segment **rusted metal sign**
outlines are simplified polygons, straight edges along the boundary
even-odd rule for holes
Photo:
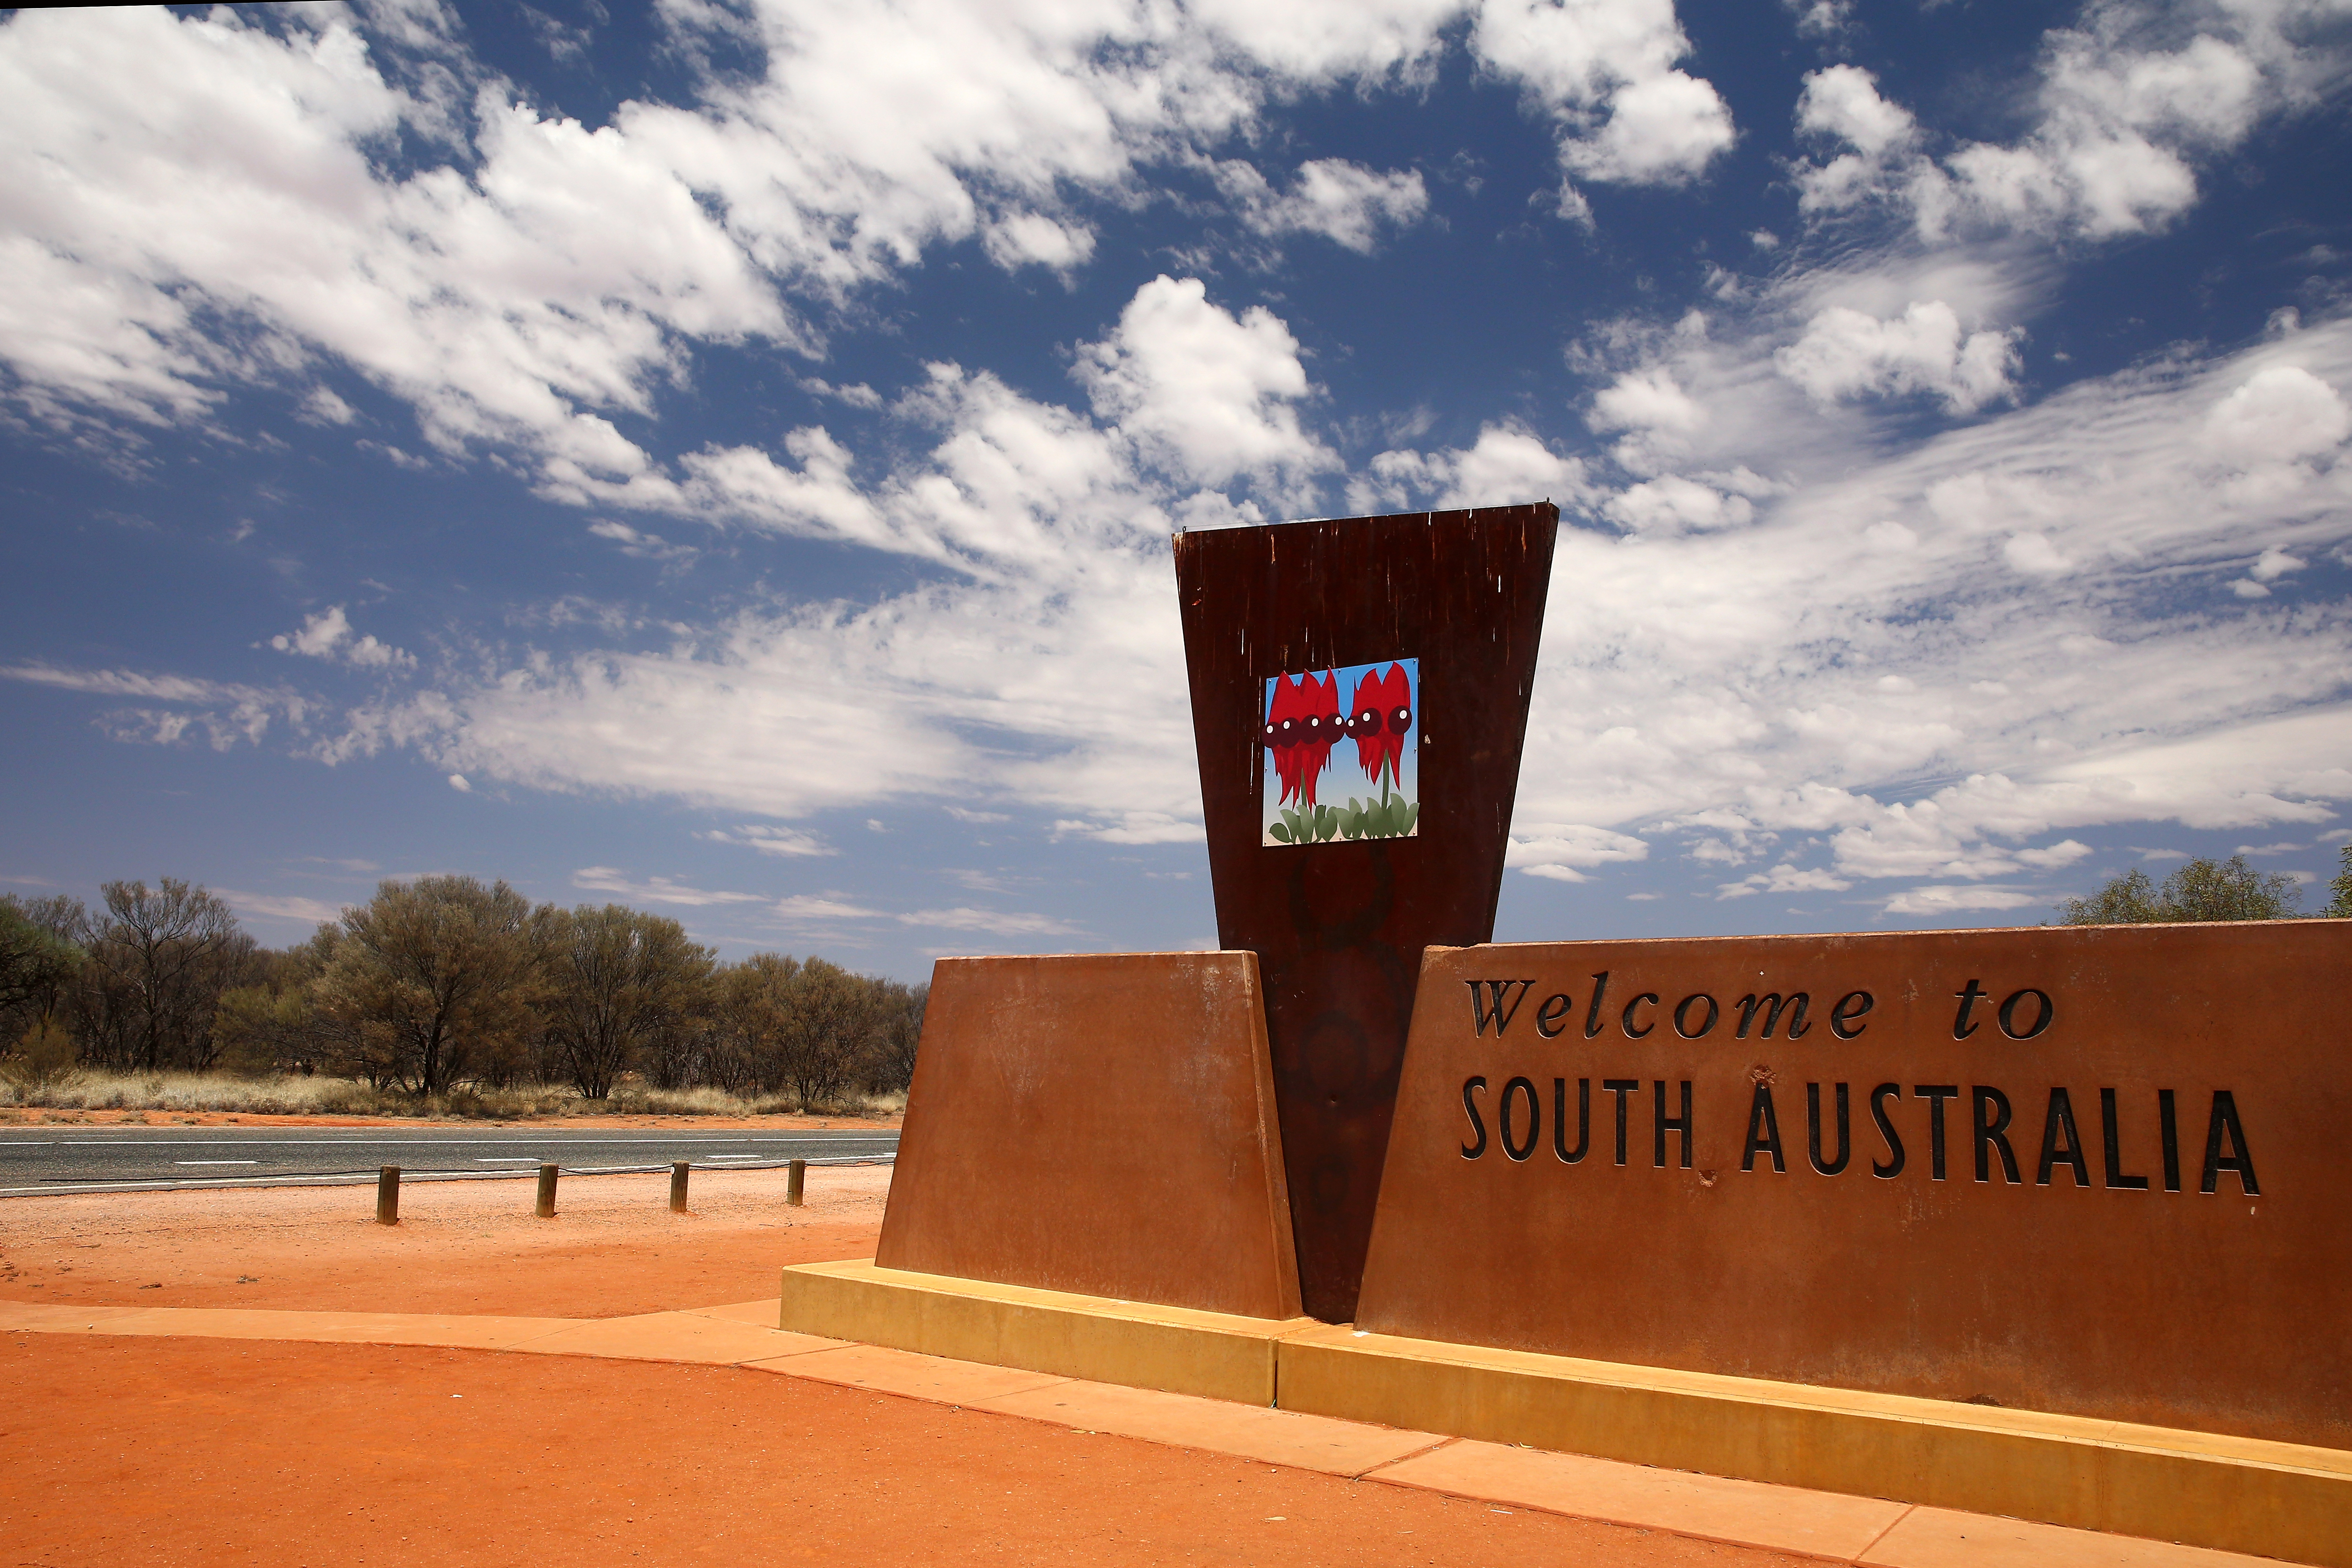
[[[2342,1009],[2352,978],[2352,921],[2315,921],[1500,945],[1427,955],[1358,1324],[1381,1333],[2218,1432],[2342,1449],[2352,1446],[2352,1251],[2346,1248],[2352,1089]]]
[[[1329,1322],[1354,1314],[1423,947],[1482,943],[1491,938],[1558,522],[1557,507],[1542,505],[1318,521],[1181,534],[1173,541],[1221,946],[1259,955],[1305,1309]]]

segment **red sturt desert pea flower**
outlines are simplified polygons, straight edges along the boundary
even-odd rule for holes
[[[1369,779],[1401,787],[1401,768],[1405,738],[1412,723],[1409,677],[1401,664],[1392,664],[1384,675],[1368,672],[1359,682],[1345,724],[1346,733],[1356,741],[1358,763]]]
[[[1332,747],[1341,738],[1343,728],[1336,676],[1328,673],[1322,676],[1276,677],[1262,736],[1263,743],[1271,749],[1282,787],[1278,800],[1315,807],[1318,777],[1328,766]]]

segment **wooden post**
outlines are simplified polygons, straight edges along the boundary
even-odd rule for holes
[[[376,1212],[376,1223],[389,1226],[397,1224],[400,1189],[401,1167],[394,1165],[380,1167]]]
[[[674,1162],[671,1166],[669,1206],[672,1212],[682,1213],[688,1212],[688,1199],[690,1162]]]
[[[555,1218],[556,1195],[559,1166],[553,1164],[541,1164],[539,1171],[535,1213],[540,1219]]]
[[[789,1206],[800,1207],[804,1205],[804,1186],[807,1163],[804,1159],[793,1159],[788,1163],[788,1179],[786,1201]]]

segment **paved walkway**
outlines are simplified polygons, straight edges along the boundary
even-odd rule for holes
[[[2271,1560],[1874,1500],[1691,1474],[978,1364],[782,1332],[770,1327],[777,1308],[772,1301],[608,1319],[0,1303],[0,1332],[387,1344],[719,1365],[814,1380],[1363,1480],[1874,1568],[2250,1568]]]

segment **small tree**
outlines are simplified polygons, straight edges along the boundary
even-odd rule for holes
[[[26,1022],[47,1025],[64,988],[82,967],[86,956],[79,946],[33,919],[13,896],[0,897],[0,1029],[11,1036]]]
[[[677,1053],[686,1047],[708,1009],[712,954],[688,939],[679,922],[615,904],[542,911],[536,927],[546,962],[548,1030],[578,1092],[589,1100],[607,1099],[619,1075],[638,1061]]]
[[[346,910],[333,954],[313,987],[313,1004],[322,1022],[344,1044],[347,1069],[372,1081],[437,1095],[464,1075],[470,1056],[510,1050],[535,1027],[537,956],[530,931],[529,902],[501,881],[486,887],[475,878],[450,875],[383,883],[368,904]]]
[[[2289,918],[2300,912],[2301,890],[2290,875],[2256,873],[2239,853],[2221,862],[2206,858],[2191,859],[2157,885],[2138,868],[2113,879],[2090,896],[2066,900],[2058,906],[2062,925],[2079,925],[2242,921]]]
[[[780,1055],[792,986],[801,966],[787,955],[760,952],[719,971],[714,983],[713,1014],[704,1058],[705,1071],[711,1084],[735,1095],[776,1089],[782,1081]]]
[[[878,1042],[881,1018],[874,984],[824,959],[812,957],[802,964],[787,989],[776,1056],[781,1074],[803,1109],[833,1104],[867,1071]]]
[[[2340,850],[2340,869],[2331,884],[2332,901],[2322,913],[2325,916],[2334,918],[2352,918],[2352,842],[2348,842]]]

